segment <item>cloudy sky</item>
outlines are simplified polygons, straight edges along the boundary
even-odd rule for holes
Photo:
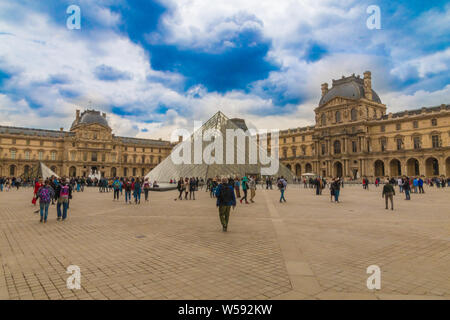
[[[450,103],[450,5],[444,1],[402,0],[398,1],[308,0],[114,0],[0,0],[0,124],[53,129],[69,128],[77,110],[90,106],[108,113],[108,120],[116,134],[131,136],[169,139],[173,128],[192,126],[195,119],[205,121],[219,109],[230,117],[240,117],[260,128],[286,128],[314,124],[314,110],[320,98],[320,84],[354,73],[362,75],[364,71],[371,70],[373,87],[391,112]],[[81,10],[81,30],[69,30],[66,25],[68,5],[77,4]],[[368,30],[366,22],[370,15],[366,12],[369,5],[378,5],[381,10],[381,29]]]

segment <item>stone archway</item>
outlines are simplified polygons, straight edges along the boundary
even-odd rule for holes
[[[16,172],[17,170],[15,165],[11,165],[9,169],[10,169],[9,171],[9,175],[10,177],[14,177],[16,174]]]
[[[301,177],[301,166],[298,162],[295,166],[295,175],[299,177],[300,175]]]
[[[419,162],[418,160],[414,158],[409,158],[406,164],[407,170],[407,175],[410,176],[420,176],[420,167]]]
[[[339,178],[343,176],[343,167],[341,162],[338,161],[334,163],[333,168],[334,177],[339,177]]]
[[[397,159],[392,159],[390,162],[390,175],[393,176],[401,176],[402,174],[401,166],[401,162]]]
[[[430,177],[431,176],[438,176],[439,174],[439,163],[437,159],[433,157],[431,157],[426,160],[425,165],[426,176]]]
[[[69,168],[69,176],[72,177],[76,177],[76,167],[73,166]]]
[[[305,173],[312,173],[312,165],[310,163],[306,163],[305,168]]]
[[[375,177],[384,177],[385,175],[385,171],[384,162],[381,160],[376,160],[374,163],[374,173]]]

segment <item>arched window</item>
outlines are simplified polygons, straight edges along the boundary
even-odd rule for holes
[[[336,121],[337,122],[341,122],[341,113],[340,111],[336,111],[335,115]]]
[[[334,153],[336,154],[340,154],[341,152],[341,144],[339,140],[336,140],[334,143]]]
[[[356,121],[357,119],[357,112],[355,108],[351,109],[351,119],[352,121]]]
[[[324,114],[322,114],[321,119],[321,125],[324,126],[326,125],[326,115]]]

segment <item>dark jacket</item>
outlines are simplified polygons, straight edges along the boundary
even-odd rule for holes
[[[216,188],[215,196],[216,195],[217,200],[216,205],[219,206],[235,206],[236,204],[236,199],[233,186],[221,184]],[[232,196],[232,200],[230,201],[222,201],[221,193],[224,188],[228,188],[232,191],[230,193]]]

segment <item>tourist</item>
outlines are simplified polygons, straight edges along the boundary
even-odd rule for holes
[[[418,180],[419,193],[424,193],[423,184],[424,182],[422,178],[420,176]]]
[[[400,177],[399,178],[398,176],[397,183],[399,187],[399,192],[402,193],[403,193],[403,185],[404,183],[402,178]]]
[[[67,178],[66,180],[62,180],[58,185],[55,191],[55,195],[57,202],[57,221],[61,220],[61,218],[64,222],[67,217],[67,213],[69,206],[69,200],[72,196],[72,189],[70,185],[69,186],[69,181]],[[63,207],[61,213],[61,206]]]
[[[416,193],[417,195],[418,191],[418,180],[416,176],[413,181],[413,183],[414,193]]]
[[[390,201],[391,205],[391,210],[393,210],[393,197],[395,194],[395,190],[392,184],[387,180],[383,188],[382,195],[385,199],[385,208],[387,211],[388,207],[388,201]]]
[[[231,206],[235,209],[236,203],[236,199],[234,191],[232,186],[228,184],[228,178],[223,178],[221,184],[217,186],[215,194],[217,199],[216,204],[219,209],[219,215],[222,226],[224,232],[227,232],[228,225]]]
[[[334,193],[335,203],[339,203],[340,187],[341,183],[339,178],[337,178],[331,183],[332,189],[333,187]]]
[[[335,195],[334,183],[334,179],[333,179],[331,184],[330,182],[330,202],[333,202],[333,199]]]
[[[151,185],[150,181],[149,183],[149,178],[145,178],[145,180],[143,184],[144,193],[145,197],[145,201],[148,202],[149,200],[148,201],[148,196]]]
[[[190,187],[190,181],[188,177],[186,177],[184,182],[184,186],[185,200],[189,199],[187,198],[189,193]]]
[[[283,176],[278,180],[277,185],[280,191],[280,204],[282,201],[286,202],[285,195],[284,197],[285,190],[287,186],[287,183]]]
[[[405,181],[404,182],[402,187],[405,193],[406,198],[404,199],[406,200],[410,200],[410,194],[411,188],[409,178],[406,177]]]
[[[116,177],[113,183],[114,196],[113,201],[117,200],[118,202],[119,200],[119,195],[121,187],[121,183],[118,177]]]
[[[189,183],[189,199],[195,200],[195,192],[197,187],[195,186],[197,185],[196,180],[195,178],[190,178]]]
[[[125,195],[125,203],[127,203],[131,204],[131,197],[132,183],[133,182],[128,179],[125,179],[124,183]]]
[[[43,183],[42,178],[40,178],[36,180],[34,188],[34,193],[32,201],[33,206],[34,205],[36,205],[37,197],[38,199],[37,194],[39,190],[43,185]]]
[[[255,203],[254,202],[253,198],[254,199],[256,192],[256,184],[255,177],[250,177],[249,183],[250,195],[250,199],[251,203]]]
[[[50,186],[50,182],[46,179],[44,186],[41,187],[38,191],[37,195],[39,199],[40,203],[40,220],[41,224],[42,222],[46,223],[47,222],[48,210],[50,204],[55,194],[54,189]]]
[[[241,197],[240,192],[240,182],[239,177],[236,176],[234,183],[234,186],[236,197],[239,198]]]
[[[243,192],[244,194],[242,198],[241,197],[240,202],[242,205],[242,201],[245,200],[245,203],[248,204],[247,198],[248,188],[248,179],[245,175],[242,179],[242,184],[241,182]]]
[[[140,200],[142,191],[141,183],[139,178],[136,178],[136,179],[133,185],[133,195],[135,200],[135,204],[140,204]]]
[[[182,200],[182,197],[184,189],[184,180],[181,176],[179,180],[178,179],[177,189],[179,192],[178,200]],[[177,200],[177,198],[173,199],[176,200]]]

